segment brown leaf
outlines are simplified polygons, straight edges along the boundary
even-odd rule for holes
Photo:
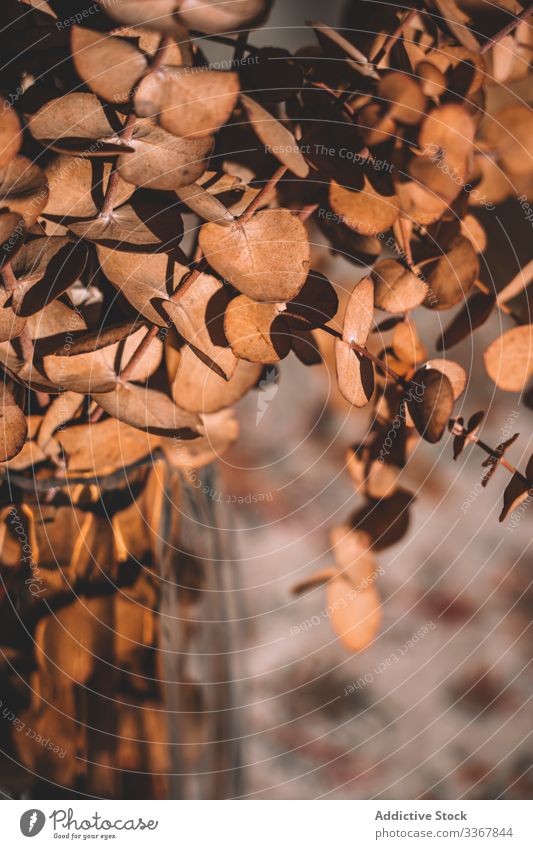
[[[310,247],[306,229],[300,220],[287,209],[275,209],[257,212],[247,223],[226,227],[211,222],[203,225],[200,232],[200,246],[209,263],[219,274],[227,279],[241,292],[254,300],[268,302],[288,301],[295,297],[302,288],[306,280],[310,261]]]
[[[14,312],[11,306],[6,306],[6,302],[11,299],[11,294],[4,289],[0,287],[0,342],[4,342],[18,337],[23,331],[26,324],[26,320],[17,316]]]
[[[531,491],[528,486],[527,482],[521,474],[514,473],[504,492],[504,501],[502,510],[499,517],[499,521],[503,522],[510,512],[514,510],[517,506],[527,498],[530,497]]]
[[[135,125],[129,146],[134,150],[120,156],[118,162],[119,175],[126,181],[141,187],[172,191],[196,181],[207,169],[213,146],[213,140],[211,136],[193,139],[186,139],[175,136],[167,132],[148,119],[138,119]]]
[[[22,143],[23,134],[17,114],[9,102],[5,97],[0,96],[0,168],[4,168],[18,153]]]
[[[148,5],[145,0],[99,0],[99,4],[110,17],[119,23],[131,27],[140,27],[173,36],[179,39],[186,36],[186,32],[178,16],[178,8],[183,5],[177,0],[152,0]]]
[[[4,382],[1,389],[0,412],[0,462],[5,462],[16,456],[22,449],[26,440],[28,429],[26,419],[22,411],[16,403],[11,393]]]
[[[110,247],[117,247],[123,250],[141,250],[156,249],[169,250],[180,241],[183,235],[183,223],[180,215],[174,210],[162,207],[160,203],[141,200],[134,201],[114,209],[107,215],[87,221],[78,221],[69,225],[69,229],[78,236],[87,240]]]
[[[188,470],[199,468],[220,458],[237,439],[239,434],[239,425],[232,409],[225,409],[215,413],[202,416],[202,432],[206,435],[192,440],[185,440],[177,447],[175,439],[163,441],[161,446],[167,460],[171,465]]]
[[[37,444],[41,449],[45,450],[50,442],[56,430],[66,423],[71,421],[83,403],[83,395],[73,392],[65,392],[53,400],[46,410],[44,415],[41,421],[37,435]]]
[[[230,32],[248,28],[254,23],[258,24],[267,13],[271,4],[271,0],[242,0],[237,4],[232,0],[183,0],[179,5],[179,16],[187,27],[210,33]]]
[[[525,325],[512,328],[490,344],[484,354],[485,367],[489,376],[500,389],[512,392],[519,392],[523,390],[527,381],[533,372],[533,325]]]
[[[338,386],[341,393],[346,400],[355,407],[364,407],[370,400],[374,391],[374,368],[370,360],[352,349],[349,344],[340,339],[335,339],[335,356]]]
[[[321,22],[313,21],[307,21],[308,26],[312,27],[326,55],[335,57],[341,56],[351,68],[364,76],[378,79],[378,75],[373,65],[363,53],[353,44],[347,39],[331,27]]]
[[[206,221],[212,221],[227,226],[234,222],[234,216],[215,195],[212,194],[197,183],[193,183],[175,190],[178,196],[193,212]]]
[[[43,237],[27,242],[14,259],[12,267],[19,284],[13,294],[13,309],[19,316],[26,317],[38,312],[68,289],[80,276],[86,265],[88,253],[86,246],[80,243],[74,243],[63,237]]]
[[[80,77],[96,95],[112,103],[126,103],[129,99],[130,92],[147,68],[147,61],[144,54],[127,39],[112,36],[107,33],[95,31],[84,27],[72,26],[71,31],[71,51],[74,65]]]
[[[22,248],[26,235],[26,228],[23,217],[17,213],[2,211],[0,214],[0,268],[6,262],[12,261],[17,252]]]
[[[355,342],[361,345],[365,345],[373,325],[374,307],[374,283],[370,277],[365,277],[357,282],[349,298],[346,308],[343,326],[343,340],[348,343]]]
[[[392,341],[392,347],[395,354],[400,360],[412,366],[426,359],[427,355],[426,349],[419,337],[414,322],[403,321],[395,326]]]
[[[198,433],[199,420],[197,415],[179,408],[167,395],[156,390],[138,386],[130,383],[122,383],[114,387],[113,391],[100,394],[92,393],[93,399],[110,415],[129,425],[156,435],[163,435],[179,437],[190,437]]]
[[[224,331],[233,352],[236,357],[255,363],[269,364],[277,362],[287,356],[291,347],[291,332],[278,305],[253,301],[244,294],[231,300],[226,309],[224,320]]]
[[[142,254],[122,251],[98,244],[97,250],[99,262],[104,273],[109,280],[124,296],[138,313],[151,322],[160,326],[166,326],[167,321],[159,309],[156,309],[153,302],[159,304],[161,300],[167,300],[189,269],[171,256],[151,253]]]
[[[45,172],[49,187],[49,196],[44,215],[49,216],[66,217],[70,219],[93,218],[100,213],[112,168],[112,163],[80,156],[71,156],[64,154],[56,157],[46,166]],[[134,186],[118,177],[117,185],[116,206],[119,207],[129,199],[135,190]]]
[[[66,389],[81,393],[105,393],[113,391],[117,385],[119,371],[127,364],[147,332],[146,328],[142,327],[126,336],[122,336],[121,341],[112,341],[114,333],[109,341],[99,330],[61,348],[56,354],[45,356],[43,362],[46,375],[59,389]],[[131,380],[143,381],[157,369],[162,356],[162,343],[155,338],[144,357],[139,361],[130,377]]]
[[[300,361],[307,366],[322,364],[323,360],[319,345],[319,341],[316,332],[299,330],[291,326],[291,342],[292,350]]]
[[[392,117],[399,122],[409,125],[416,125],[421,121],[425,113],[426,98],[417,80],[408,74],[397,71],[390,71],[384,73],[378,85],[378,95],[383,109]]]
[[[338,297],[330,281],[320,272],[311,270],[301,290],[287,305],[287,314],[286,319],[292,330],[298,328],[305,332],[322,326],[335,317],[338,309]]]
[[[426,307],[436,310],[442,310],[447,309],[462,301],[472,288],[479,275],[479,260],[470,240],[460,235],[455,244],[447,253],[424,266],[424,273],[429,286],[428,294],[424,303]]]
[[[415,308],[421,304],[426,297],[428,290],[427,284],[411,271],[394,259],[386,259],[377,263],[372,272],[375,286],[375,304],[379,308],[392,313],[403,313]]]
[[[0,172],[0,207],[8,207],[10,211],[23,217],[26,228],[32,227],[45,207],[48,199],[48,189],[46,179],[42,170],[28,159],[21,156],[16,156]]]
[[[345,579],[360,591],[367,588],[368,584],[372,582],[376,569],[376,561],[369,547],[370,540],[367,534],[353,529],[348,524],[330,529],[330,541],[338,572]]]
[[[72,426],[56,433],[56,437],[67,457],[67,468],[69,472],[87,472],[99,475],[106,474],[125,467],[151,455],[159,443],[159,438],[150,435],[113,418],[109,418],[98,422]]]
[[[175,135],[190,139],[213,135],[224,124],[229,120],[235,106],[240,88],[238,76],[235,72],[211,70],[199,67],[191,68],[171,68],[167,67],[145,79],[135,94],[136,113],[142,117],[155,117],[164,130]]]
[[[202,362],[188,347],[183,347],[181,351],[180,361],[172,385],[172,392],[175,402],[184,409],[194,412],[207,414],[217,412],[234,404],[250,390],[257,382],[261,373],[261,365],[239,360],[233,374],[227,382]]]
[[[47,148],[51,148],[61,153],[81,153],[86,156],[93,157],[109,156],[129,148],[123,144],[117,134],[121,129],[123,121],[117,114],[111,115],[109,110],[105,110],[96,96],[88,93],[70,93],[49,101],[30,118],[28,126],[34,138]]]
[[[372,587],[362,592],[358,592],[343,578],[337,578],[327,584],[327,596],[328,610],[332,610],[331,621],[334,630],[345,648],[352,652],[357,652],[367,647],[376,637],[380,627],[382,618],[380,601],[376,590]]]
[[[436,443],[442,438],[453,410],[454,402],[453,389],[449,379],[443,372],[433,368],[428,369],[422,368],[414,376],[410,385],[410,391],[407,406],[417,430],[426,441]]]
[[[180,335],[205,364],[212,368],[225,379],[229,379],[234,372],[237,365],[236,357],[228,345],[228,341],[224,334],[224,315],[231,296],[221,282],[211,275],[203,273],[199,276],[187,292],[176,302],[170,300],[161,302],[161,308],[168,316]]]
[[[371,499],[351,517],[350,524],[354,529],[365,532],[371,540],[371,546],[374,551],[383,549],[399,542],[407,532],[409,524],[409,510],[414,497],[411,493],[403,489],[398,489],[390,498],[377,500]]]
[[[511,176],[513,180],[520,175],[527,175],[532,173],[533,149],[532,137],[533,131],[533,111],[530,106],[524,103],[512,103],[490,116],[484,126],[484,137],[488,145],[496,154],[502,166]]]
[[[392,227],[398,216],[399,210],[399,200],[397,195],[393,194],[389,196],[378,194],[366,177],[362,191],[353,191],[342,186],[334,180],[331,181],[329,192],[329,199],[331,207],[343,224],[360,234],[368,236],[374,236]]]
[[[436,346],[438,350],[445,350],[457,344],[464,339],[470,336],[473,331],[485,323],[493,311],[496,301],[495,295],[475,292],[470,297],[463,308],[457,313],[443,333],[441,338],[437,342]]]
[[[278,160],[297,176],[301,178],[307,177],[309,173],[309,167],[302,154],[293,134],[265,108],[246,95],[241,94],[241,100],[243,104],[248,118],[251,123],[256,134],[267,150],[273,154]]]
[[[443,358],[437,359],[428,360],[425,364],[426,368],[437,370],[444,374],[449,380],[452,387],[454,400],[458,400],[465,390],[467,382],[467,375],[463,367],[458,363]]]

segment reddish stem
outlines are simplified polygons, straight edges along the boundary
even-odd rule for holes
[[[395,30],[387,36],[385,41],[372,60],[371,60],[376,67],[388,54],[402,34],[403,29],[415,18],[418,12],[415,8],[406,13],[399,22]]]
[[[255,197],[246,208],[242,214],[236,219],[236,224],[241,225],[246,224],[266,198],[265,197],[273,191],[280,179],[284,176],[288,169],[287,166],[281,165],[272,176],[264,185]]]
[[[483,44],[480,49],[480,53],[484,54],[505,37],[511,33],[519,24],[527,20],[533,13],[533,5],[523,10],[520,14],[510,21],[500,30]]]

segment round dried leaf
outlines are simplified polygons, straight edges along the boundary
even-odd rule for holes
[[[4,383],[1,389],[0,418],[0,462],[6,462],[18,454],[22,449],[26,440],[28,429],[26,418],[21,410],[16,403],[11,393]]]
[[[447,309],[462,301],[472,288],[479,275],[479,260],[471,241],[461,235],[450,250],[442,256],[432,261],[424,266],[424,273],[429,285],[428,293],[424,304],[428,309],[441,310]]]
[[[463,367],[459,364],[453,361],[447,360],[443,358],[429,360],[425,363],[425,367],[431,369],[435,369],[446,375],[450,382],[452,388],[454,400],[458,400],[465,390],[467,382],[467,375]]]
[[[230,301],[226,309],[224,320],[224,331],[232,350],[236,357],[255,363],[267,364],[277,362],[287,356],[291,347],[291,332],[277,304],[261,303],[252,300],[244,294]]]
[[[45,175],[39,167],[24,157],[16,156],[7,166],[0,171],[0,207],[8,207],[10,211],[23,217],[26,228],[32,227],[47,204],[48,194],[48,188]]]
[[[374,390],[374,369],[371,361],[354,350],[344,341],[340,339],[335,339],[335,356],[338,386],[343,397],[352,405],[358,407],[364,407],[370,400]]]
[[[0,168],[4,168],[18,153],[22,143],[23,135],[19,119],[16,112],[6,98],[0,96]]]
[[[49,195],[44,215],[71,218],[93,218],[98,215],[102,206],[110,175],[113,167],[111,163],[79,156],[74,157],[64,154],[53,159],[46,167],[45,173],[49,188]],[[134,186],[118,177],[116,204],[119,207],[130,198],[135,190]]]
[[[172,135],[147,119],[139,119],[135,125],[129,146],[134,150],[120,156],[118,162],[119,175],[126,181],[141,187],[164,190],[174,190],[194,182],[206,171],[213,146],[213,138],[208,136],[196,139],[185,139]]]
[[[371,278],[367,276],[357,282],[348,300],[345,313],[343,327],[343,338],[345,342],[355,342],[361,345],[365,345],[372,328],[374,313],[374,284]]]
[[[167,320],[160,310],[155,308],[154,303],[169,299],[171,294],[175,290],[188,269],[172,257],[162,253],[140,253],[125,252],[98,244],[97,250],[99,262],[104,273],[109,280],[124,296],[139,314],[143,316],[151,322],[160,326],[167,326]]]
[[[370,541],[366,533],[354,530],[348,525],[332,528],[330,532],[330,541],[333,553],[338,570],[342,577],[351,583],[354,588],[365,589],[372,580],[376,569],[376,561],[368,546]]]
[[[161,392],[129,383],[116,385],[112,391],[101,394],[92,394],[93,399],[110,415],[129,425],[156,435],[163,435],[179,437],[190,437],[199,432],[200,421],[197,415],[179,408],[168,396]]]
[[[291,315],[286,318],[292,329],[296,327],[305,332],[322,326],[334,318],[338,309],[338,297],[330,281],[322,273],[315,271],[310,271],[304,285],[296,297],[287,304],[287,312]]]
[[[252,124],[254,130],[260,140],[271,153],[284,165],[297,176],[301,178],[307,177],[309,173],[309,167],[302,154],[294,136],[288,129],[269,112],[255,101],[241,93],[241,99],[249,120]]]
[[[6,302],[11,298],[11,294],[4,289],[0,289],[0,342],[8,341],[17,337],[22,333],[26,325],[26,320],[16,315],[11,306],[6,306]]]
[[[84,27],[72,26],[71,31],[71,53],[76,70],[81,78],[95,94],[112,103],[125,103],[129,100],[130,92],[148,67],[145,55],[127,39],[112,36],[107,33],[95,31]]]
[[[84,93],[70,93],[49,101],[30,118],[28,124],[29,129],[35,139],[46,148],[50,147],[60,152],[79,153],[91,157],[108,156],[128,148],[120,140],[117,134],[121,129],[123,120],[117,114],[105,109],[94,94]]]
[[[234,109],[240,89],[238,75],[231,71],[221,71],[198,68],[181,68],[168,70],[162,79],[161,96],[158,121],[165,130],[175,135],[190,138],[194,138],[212,135],[229,120]],[[136,96],[136,100],[143,97],[142,86]]]
[[[33,239],[25,244],[14,259],[12,265],[18,284],[13,294],[13,309],[19,316],[26,317],[39,312],[68,289],[80,276],[86,265],[88,254],[87,247],[81,243],[74,243],[63,237],[52,236]]]
[[[380,628],[382,617],[380,601],[376,590],[372,587],[361,592],[357,592],[348,581],[340,577],[329,582],[327,586],[327,594],[328,610],[332,609],[331,618],[332,625],[343,646],[351,652],[357,652],[367,647],[375,638]]]
[[[134,27],[142,27],[150,31],[154,31],[177,37],[182,37],[185,31],[178,17],[178,10],[182,3],[177,0],[153,0],[149,3],[144,0],[99,0],[99,4],[111,18],[124,25]]]
[[[444,372],[433,368],[426,369],[422,367],[414,376],[410,385],[411,389],[407,403],[408,409],[417,430],[424,439],[431,443],[436,443],[442,438],[453,410],[454,402],[453,388],[449,379]]]
[[[306,229],[296,215],[285,209],[261,210],[245,223],[227,227],[212,222],[204,224],[200,231],[199,244],[210,265],[222,276],[229,280],[240,292],[257,301],[272,302],[289,301],[297,295],[306,281],[310,259],[310,247]]]
[[[376,264],[372,272],[375,288],[375,305],[381,309],[393,313],[402,313],[415,308],[421,304],[427,296],[428,288],[426,284],[410,270],[394,259],[386,259]]]
[[[533,371],[533,325],[525,325],[512,328],[490,344],[484,354],[484,359],[487,372],[489,376],[500,389],[513,392],[521,392]]]
[[[416,327],[413,322],[404,321],[395,326],[393,335],[392,344],[394,353],[400,361],[404,362],[411,366],[424,360],[427,356],[427,352],[417,333]]]
[[[378,95],[382,102],[382,107],[399,122],[409,125],[417,125],[425,115],[426,97],[420,85],[413,77],[399,71],[385,72],[378,86]]]
[[[193,183],[176,190],[177,196],[195,213],[204,220],[215,222],[219,224],[227,226],[234,221],[234,216],[215,195],[205,189],[197,183]]]
[[[187,27],[209,33],[231,32],[243,28],[250,28],[252,24],[257,24],[267,13],[271,4],[272,0],[241,0],[237,3],[232,0],[183,0],[179,5],[179,14],[181,19]]]
[[[98,422],[72,426],[56,433],[56,437],[67,457],[67,468],[69,472],[89,472],[100,476],[128,466],[152,454],[160,439],[147,434],[113,418],[109,418]]]
[[[231,297],[226,287],[217,279],[211,275],[203,273],[199,276],[191,287],[176,301],[169,300],[161,302],[161,308],[168,316],[180,335],[207,366],[213,369],[225,379],[229,379],[235,371],[237,364],[236,358],[229,346],[224,331],[224,314]]]
[[[90,393],[107,393],[116,389],[119,372],[129,361],[147,332],[146,328],[142,327],[125,337],[121,328],[120,333],[120,341],[113,341],[116,335],[112,332],[109,339],[99,331],[86,335],[69,346],[65,346],[56,353],[44,357],[43,364],[46,375],[58,389],[66,389],[83,394]],[[141,381],[148,377],[158,368],[162,354],[162,344],[158,339],[154,339],[145,355],[136,365],[129,379]]]
[[[201,361],[187,346],[181,349],[181,356],[176,374],[172,386],[173,397],[176,403],[184,409],[205,414],[217,412],[234,404],[250,390],[258,381],[262,370],[260,365],[242,360],[238,360],[235,370],[230,379],[226,381]]]
[[[399,210],[399,198],[395,194],[388,196],[378,194],[365,176],[363,189],[359,191],[353,191],[342,186],[334,180],[331,181],[329,192],[329,199],[332,210],[339,216],[342,223],[358,233],[368,236],[373,236],[391,228],[398,216]]]

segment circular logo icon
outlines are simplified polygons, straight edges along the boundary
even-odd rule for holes
[[[27,837],[33,837],[40,833],[44,826],[46,821],[45,813],[37,809],[30,809],[23,813],[20,819],[20,829],[23,835]]]

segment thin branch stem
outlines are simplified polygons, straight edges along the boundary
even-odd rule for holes
[[[451,429],[451,433],[456,436],[465,436],[466,441],[477,446],[482,450],[498,464],[504,467],[508,472],[521,478],[523,482],[527,485],[529,489],[533,489],[533,483],[513,465],[507,461],[504,457],[500,457],[498,450],[491,447],[473,433],[468,433],[465,427],[455,420]]]
[[[403,30],[414,18],[418,14],[418,10],[414,9],[406,13],[399,22],[395,30],[387,36],[382,46],[371,60],[374,65],[376,66],[386,57],[402,34]]]
[[[111,214],[116,204],[119,186],[119,175],[117,166],[118,160],[118,156],[114,163],[113,169],[109,178],[100,215],[104,217]],[[164,63],[168,50],[174,41],[171,36],[165,35],[161,37],[152,63],[145,76],[145,77],[158,70]],[[119,134],[121,141],[126,145],[131,141],[137,117],[133,108],[131,108]]]
[[[242,214],[236,219],[236,224],[241,225],[247,223],[265,199],[275,188],[280,179],[284,176],[288,169],[287,166],[281,165],[272,176],[264,185],[255,197],[246,208]]]
[[[529,19],[533,13],[533,4],[522,11],[518,16],[514,16],[508,23],[493,36],[488,39],[480,48],[480,53],[483,54],[487,52],[496,44],[509,34],[521,23]]]
[[[409,386],[409,382],[402,377],[386,364],[386,362],[380,359],[373,354],[365,347],[355,342],[349,342],[348,345],[355,351],[371,361],[394,381],[399,384],[406,390]],[[316,329],[321,330],[338,339],[344,339],[341,333],[328,325],[324,325]],[[306,320],[301,316],[287,312],[281,314],[301,320]]]
[[[151,325],[142,341],[136,349],[128,362],[119,374],[119,379],[124,381],[128,380],[139,361],[141,360],[155,338],[160,329],[158,325]]]

